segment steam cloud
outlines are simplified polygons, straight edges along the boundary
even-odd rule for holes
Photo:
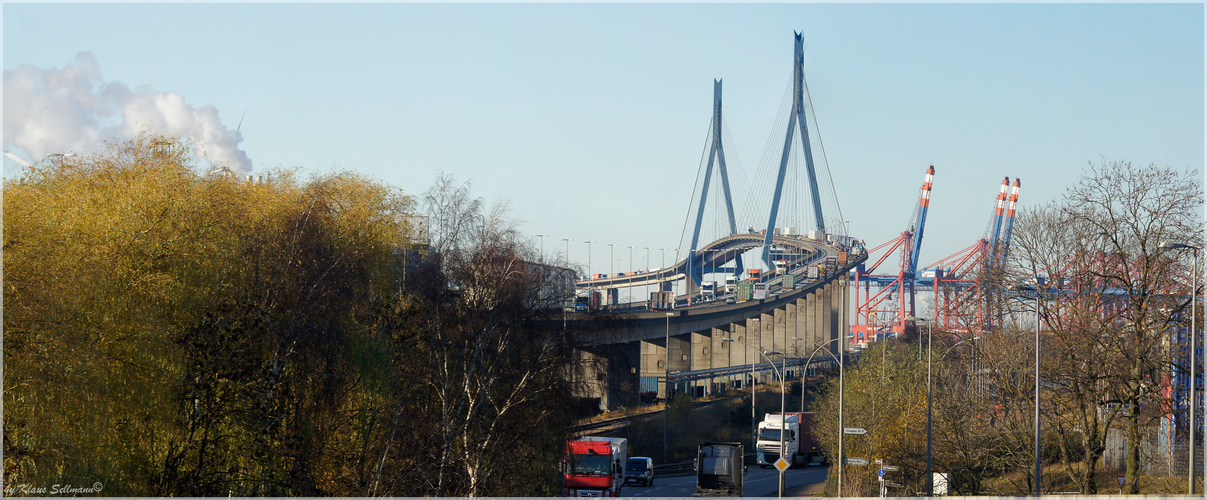
[[[199,153],[212,164],[228,164],[233,171],[246,173],[252,169],[252,162],[238,146],[242,139],[240,132],[229,130],[220,123],[217,109],[211,105],[199,106],[188,103],[182,95],[175,92],[155,92],[145,88],[131,89],[119,82],[101,81],[99,66],[91,52],[79,52],[74,62],[60,69],[46,69],[25,65],[4,73],[4,142],[6,149],[14,146],[28,151],[38,161],[48,154],[98,149],[104,140],[115,137],[136,137],[144,126],[154,133],[187,137],[199,140]]]

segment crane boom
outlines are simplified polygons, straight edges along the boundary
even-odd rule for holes
[[[1009,178],[1008,176],[1003,179],[997,201],[995,214],[992,225],[992,233],[989,242],[990,257],[988,262],[996,262],[997,251],[1002,224],[1004,216],[1007,193],[1009,186]]]
[[[917,219],[915,223],[915,233],[908,263],[908,268],[904,270],[908,278],[912,279],[916,273],[918,260],[924,231],[924,227],[930,199],[930,194],[933,182],[934,170],[933,165],[930,165],[927,171],[924,184],[923,184],[919,200],[919,207]]]
[[[1014,221],[1017,202],[1021,183],[1020,179],[1016,178],[1014,182],[1005,216],[1004,228],[1002,236],[1001,254],[1000,258],[1004,263],[1010,242],[1011,236],[1011,232]]]

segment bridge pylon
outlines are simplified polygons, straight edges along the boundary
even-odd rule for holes
[[[722,187],[730,235],[737,234],[736,219],[732,199],[732,194],[727,171],[722,140],[722,80],[714,80],[714,93],[713,114],[710,127],[712,139],[707,166],[704,175],[695,221],[691,244],[688,250],[688,260],[694,262],[698,248],[699,238],[713,170],[715,164],[719,174]],[[698,285],[703,279],[702,266],[695,266],[690,274],[692,281]],[[740,254],[736,259],[736,268],[739,275],[744,271]]]
[[[774,192],[764,243],[763,260],[770,265],[770,250],[780,204],[794,132],[799,127],[805,158],[817,231],[826,232],[812,153],[804,111],[804,78],[803,65],[804,57],[802,33],[794,32],[795,38],[793,89],[793,101]]]

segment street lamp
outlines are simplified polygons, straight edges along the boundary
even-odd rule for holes
[[[652,249],[649,247],[644,247],[647,251],[647,257],[646,262],[645,269],[647,276],[645,279],[646,284],[645,289],[645,296],[648,300],[649,296],[649,292],[648,288],[650,279],[653,278],[649,274],[649,266],[650,256],[649,251]]]
[[[802,381],[801,412],[804,413],[804,373],[813,358],[820,350],[824,350],[834,359],[838,361],[840,374],[840,391],[838,435],[839,450],[838,457],[839,462],[838,475],[838,498],[842,496],[843,473],[844,469],[843,465],[844,423],[844,369],[842,360],[826,347],[826,345],[844,339],[841,337],[825,342],[817,347],[802,367]],[[802,340],[794,336],[793,340]]]
[[[627,246],[630,251],[629,281],[630,284],[628,288],[628,291],[630,303],[632,303],[632,285],[633,263],[632,264],[633,256],[633,252],[634,246]]]
[[[543,243],[544,237],[550,236],[546,234],[537,234],[536,236],[540,238],[541,244],[540,242],[541,256],[541,261],[543,262],[544,255],[543,252]]]
[[[1179,243],[1162,242],[1158,248],[1165,251],[1188,248],[1193,250],[1192,277],[1192,301],[1191,314],[1192,320],[1189,358],[1190,370],[1189,403],[1189,419],[1188,494],[1194,495],[1194,471],[1195,431],[1195,413],[1198,408],[1195,403],[1196,367],[1195,352],[1197,340],[1197,295],[1198,259],[1199,247],[1191,245]],[[1207,494],[1207,452],[1204,452],[1204,468],[1205,494]]]
[[[926,469],[925,473],[926,477],[926,496],[933,496],[932,452],[932,362],[933,354],[932,350],[933,324],[926,319],[913,316],[909,316],[905,320],[917,323],[919,322],[926,323],[928,327],[927,355],[927,454]]]
[[[675,251],[675,256],[674,261],[677,266],[678,260],[678,256],[681,249],[676,248]],[[676,298],[678,295],[678,289],[677,284],[678,280],[676,280],[675,283],[676,288],[675,292]]]
[[[782,353],[773,351],[769,352],[759,351],[753,345],[735,340],[731,338],[721,338],[726,342],[737,342],[748,346],[757,351],[766,359],[781,382],[781,421],[779,433],[780,441],[780,458],[783,458],[786,424],[784,423],[785,413],[785,382],[782,370],[776,367],[769,356],[778,354],[784,356],[783,362],[786,369],[786,356]],[[785,487],[785,479],[784,472],[781,470],[779,474],[779,498],[783,498],[783,491]]]
[[[670,398],[669,375],[670,348],[669,337],[669,319],[675,313],[666,313],[666,342],[665,346],[666,354],[664,382],[664,429],[664,447],[663,458],[664,464],[667,460],[667,440],[668,418]]]
[[[565,258],[566,264],[567,269],[569,269],[569,242],[574,240],[571,238],[564,238],[561,240],[566,242],[566,254]]]
[[[816,354],[825,349],[829,355],[836,361],[838,361],[837,357],[827,348],[825,346],[841,339],[836,338],[819,345],[808,357],[806,363],[801,368],[801,412],[804,413],[805,385],[805,374],[812,360]],[[792,337],[793,341],[804,340],[797,337]]]
[[[615,288],[614,259],[614,247],[618,245],[609,243],[606,245],[610,247],[610,259],[609,278],[612,288],[608,290],[614,290]],[[612,306],[609,301],[609,305],[608,309],[611,310]],[[617,293],[617,302],[618,300],[618,291]]]
[[[1041,433],[1040,404],[1040,333],[1041,324],[1040,301],[1041,286],[1045,278],[1036,275],[1034,287],[1028,285],[1012,287],[1012,289],[1020,291],[1033,291],[1035,295],[1035,314],[1036,318],[1035,331],[1035,339],[1034,376],[1035,384],[1033,404],[1035,408],[1034,419],[1034,472],[1035,476],[1034,495],[1038,497],[1042,494],[1041,470],[1041,462],[1042,452],[1040,442]]]
[[[591,256],[592,244],[597,241],[583,241],[588,247],[588,270],[587,277],[589,280],[592,276],[591,263]]]

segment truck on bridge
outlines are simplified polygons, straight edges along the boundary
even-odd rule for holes
[[[593,290],[577,290],[574,305],[574,312],[580,312],[597,311],[600,307],[600,299],[601,295],[599,291]]]
[[[674,308],[675,300],[674,292],[664,291],[658,291],[656,292],[651,292],[649,301],[647,303],[647,308],[652,311],[655,310],[666,310]]]

